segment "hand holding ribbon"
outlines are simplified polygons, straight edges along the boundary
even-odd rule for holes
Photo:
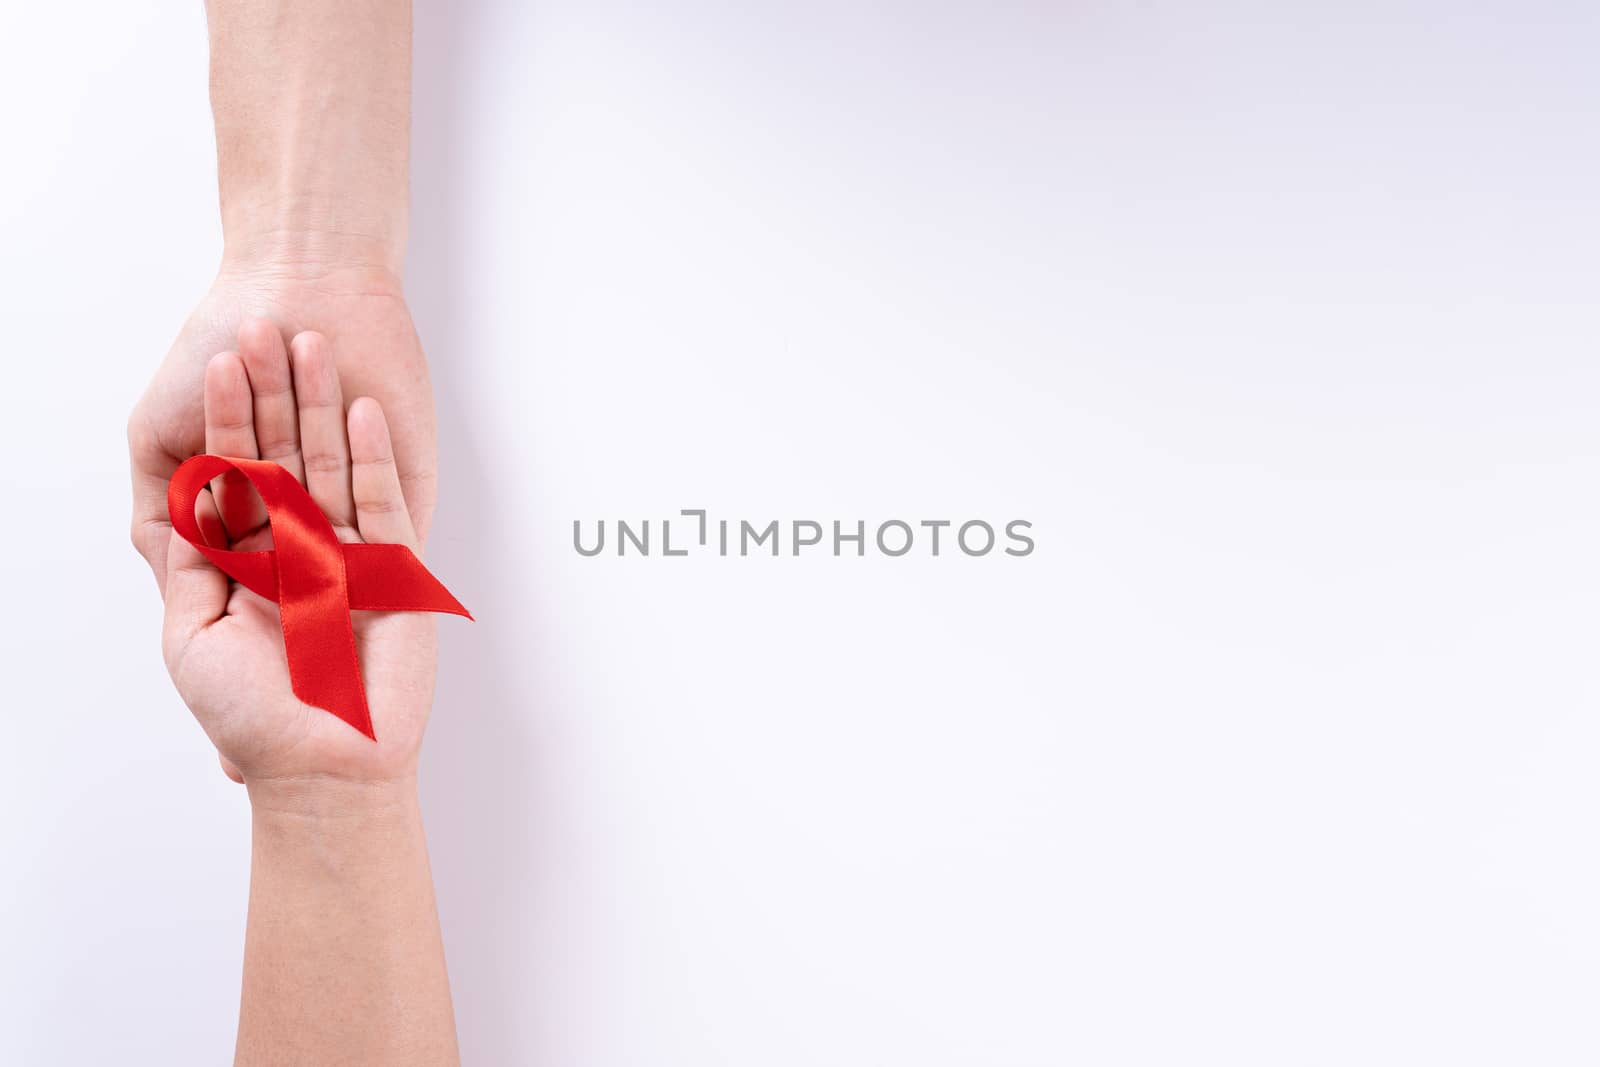
[[[375,741],[350,618],[351,610],[422,611],[472,616],[403,544],[341,544],[330,522],[300,482],[285,468],[275,462],[204,455],[184,461],[169,481],[168,506],[174,531],[225,573],[256,594],[278,603],[292,690],[303,702],[329,711]],[[261,495],[276,547],[262,551],[234,551],[208,545],[196,518],[195,503],[210,481],[229,470],[242,474]]]
[[[432,702],[437,643],[434,613],[470,614],[420,563],[421,544],[407,506],[384,411],[369,397],[346,404],[328,341],[315,333],[298,333],[286,347],[277,331],[251,323],[239,336],[239,351],[219,354],[207,365],[204,388],[205,454],[185,461],[167,486],[172,529],[166,553],[164,655],[177,689],[218,750],[225,772],[259,791],[308,790],[314,783],[377,784],[413,777]]]

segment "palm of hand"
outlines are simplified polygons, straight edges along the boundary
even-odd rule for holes
[[[373,397],[381,404],[391,424],[394,454],[406,502],[419,537],[425,540],[435,500],[436,472],[434,416],[426,362],[397,280],[380,270],[321,271],[313,275],[302,270],[225,270],[191,316],[130,417],[128,431],[134,496],[132,540],[164,586],[170,525],[166,511],[166,483],[181,462],[206,448],[201,384],[207,362],[218,353],[232,349],[245,323],[255,317],[271,318],[288,335],[316,329],[328,339],[346,395]]]
[[[302,703],[291,691],[277,605],[230,581],[180,537],[169,535],[164,649],[176,685],[224,759],[247,778],[282,780],[328,777],[360,781],[387,780],[412,774],[431,699],[436,652],[434,620],[426,614],[355,612],[352,621],[377,740],[376,744],[327,711]],[[275,460],[296,475],[331,521],[341,541],[398,542],[421,552],[403,499],[383,412],[371,400],[358,400],[346,414],[328,343],[318,334],[298,334],[287,352],[275,326],[251,321],[239,334],[239,353],[225,352],[211,361],[204,374],[204,450],[218,455]],[[209,541],[243,551],[271,548],[271,532],[258,500],[243,480],[223,477],[196,508]]]

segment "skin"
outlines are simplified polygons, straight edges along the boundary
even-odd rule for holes
[[[426,364],[401,287],[408,211],[411,15],[409,0],[207,0],[223,247],[220,268],[128,419],[134,543],[151,567],[167,605],[163,649],[178,689],[217,748],[225,771],[246,786],[252,807],[252,873],[237,1057],[238,1064],[447,1064],[457,1062],[454,1025],[414,779],[434,676],[434,622],[422,614],[358,613],[354,624],[378,743],[291,695],[276,606],[237,588],[170,530],[165,497],[167,481],[180,462],[201,451],[275,459],[299,475],[343,536],[409,544],[419,555],[436,499],[434,407]],[[234,485],[214,484],[200,511],[209,536],[249,548],[269,540],[258,504]]]
[[[399,474],[414,525],[425,539],[436,496],[435,422],[427,365],[404,298],[402,282],[408,211],[411,16],[409,0],[355,0],[333,5],[307,0],[210,0],[207,6],[224,251],[217,277],[180,332],[128,422],[133,492],[132,541],[163,583],[169,531],[164,486],[179,463],[203,449],[202,383],[207,360],[232,347],[244,322],[260,316],[276,327],[283,340],[314,329],[329,338],[346,391],[379,399],[389,417]]]
[[[298,701],[290,687],[277,605],[237,585],[174,532],[167,546],[163,653],[174,684],[219,752],[239,771],[249,791],[253,818],[252,868],[237,1063],[449,1064],[457,1062],[453,1016],[416,789],[417,758],[432,699],[436,657],[434,620],[425,613],[357,612],[352,621],[378,742],[371,741],[331,714]],[[364,397],[346,407],[328,339],[303,332],[284,347],[271,323],[254,319],[241,330],[239,348],[213,357],[204,372],[204,433],[207,451],[235,458],[273,457],[300,479],[344,541],[405,544],[419,554],[421,546],[404,499],[387,423],[379,403]],[[270,528],[245,486],[219,479],[200,506],[206,536],[242,550],[270,547]]]

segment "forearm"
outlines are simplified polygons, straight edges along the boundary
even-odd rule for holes
[[[457,1062],[453,1016],[424,836],[414,782],[378,785],[250,784],[253,820],[251,881],[237,1059],[238,1064],[318,1063],[452,1064]]]
[[[211,51],[211,94],[216,131],[220,196],[227,264],[254,264],[266,260],[314,269],[351,264],[400,274],[406,240],[408,195],[411,22],[410,0],[206,0]]]

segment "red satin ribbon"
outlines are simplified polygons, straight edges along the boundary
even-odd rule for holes
[[[305,703],[327,710],[376,741],[366,698],[351,623],[350,610],[427,611],[472,616],[405,546],[392,544],[340,544],[328,519],[294,476],[275,462],[198,455],[182,463],[169,482],[168,505],[173,528],[210,561],[242,585],[279,604],[292,691]],[[210,480],[232,469],[245,477],[260,492],[272,530],[274,550],[243,552],[216,548],[206,543],[196,518],[195,502]]]

